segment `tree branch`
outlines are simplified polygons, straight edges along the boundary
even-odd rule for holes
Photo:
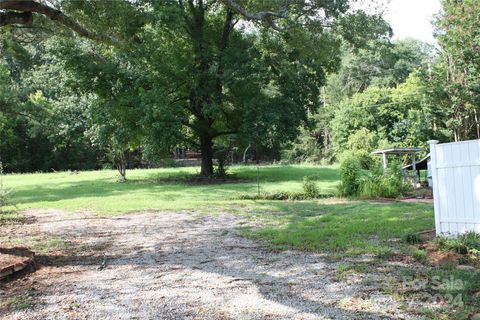
[[[252,20],[261,21],[267,24],[277,31],[283,31],[283,29],[277,25],[274,19],[277,18],[287,18],[289,14],[285,11],[281,12],[263,11],[258,12],[254,13],[255,12],[250,12],[240,5],[233,0],[221,0],[225,5],[234,11],[238,13],[244,17],[248,20]]]
[[[109,37],[97,34],[86,29],[73,19],[69,17],[59,10],[32,0],[0,0],[0,10],[11,10],[20,11],[20,13],[8,11],[0,15],[0,21],[5,22],[0,24],[0,26],[11,24],[32,24],[32,13],[37,13],[45,16],[63,25],[72,30],[82,37],[88,38],[96,41],[114,43],[118,41]]]

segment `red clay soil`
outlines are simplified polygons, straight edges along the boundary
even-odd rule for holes
[[[429,264],[434,266],[447,265],[458,265],[460,260],[464,257],[460,254],[456,253],[447,251],[443,251],[438,248],[438,246],[430,242],[418,246],[419,248],[427,251],[427,260]]]
[[[0,248],[0,279],[8,276],[14,273],[22,270],[33,263],[34,259],[34,253],[29,250],[25,248]]]

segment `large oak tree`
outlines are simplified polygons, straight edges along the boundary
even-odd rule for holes
[[[2,25],[20,23],[31,24],[33,15],[49,18],[95,42],[80,40],[59,41],[57,52],[66,62],[65,67],[75,72],[77,79],[75,85],[82,91],[95,93],[103,103],[97,104],[103,108],[113,108],[112,104],[123,104],[112,115],[127,109],[129,114],[135,114],[135,124],[143,131],[143,145],[154,153],[160,150],[167,150],[177,144],[188,144],[199,149],[202,155],[201,175],[208,176],[214,175],[213,161],[217,147],[233,142],[246,144],[273,144],[294,139],[298,132],[299,126],[307,122],[309,112],[315,112],[318,106],[319,90],[325,83],[326,74],[337,69],[339,65],[339,47],[344,40],[355,46],[361,46],[370,38],[381,37],[388,34],[389,29],[381,18],[350,9],[351,1],[297,0],[260,1],[216,0],[114,1],[58,1],[56,9],[50,2],[0,0]]]

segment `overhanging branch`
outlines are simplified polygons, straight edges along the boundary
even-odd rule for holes
[[[32,0],[0,0],[0,10],[6,11],[0,14],[0,26],[15,24],[19,24],[28,25],[32,23],[32,13],[37,13],[45,16],[63,25],[72,30],[82,37],[88,38],[97,41],[115,43],[116,41],[109,37],[97,34],[88,30],[73,19],[69,17],[59,10],[54,8]]]

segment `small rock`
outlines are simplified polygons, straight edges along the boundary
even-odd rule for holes
[[[475,271],[476,269],[475,267],[466,265],[458,265],[457,268],[458,270],[467,271]],[[478,319],[480,320],[480,318]]]

